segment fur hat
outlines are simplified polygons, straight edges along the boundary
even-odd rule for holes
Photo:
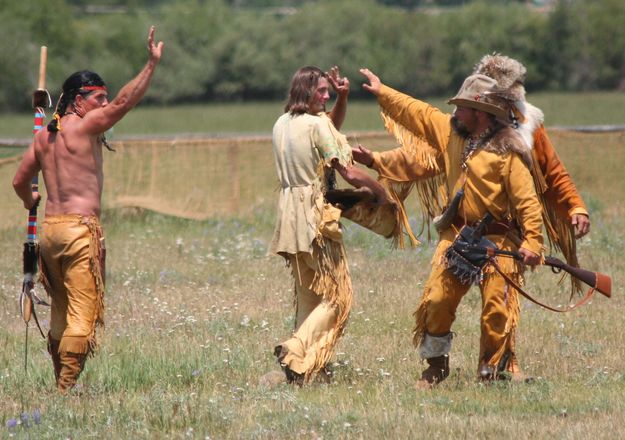
[[[514,101],[525,101],[525,90],[523,85],[525,80],[526,70],[525,66],[515,59],[496,53],[490,55],[485,55],[474,68],[473,74],[482,74],[494,79],[497,83],[498,95]]]
[[[498,92],[497,81],[490,77],[480,74],[475,74],[466,78],[457,95],[450,99],[448,103],[453,105],[467,107],[482,111],[494,115],[498,118],[507,120],[510,106],[505,97],[499,96]]]

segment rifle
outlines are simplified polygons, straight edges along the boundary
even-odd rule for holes
[[[548,256],[544,258],[544,265],[552,267],[552,272],[558,274],[563,270],[592,288],[598,291],[610,299],[611,296],[611,279],[608,275],[598,272],[594,272],[585,269],[572,266],[553,256]],[[511,257],[518,261],[522,261],[523,257],[518,252],[501,250],[496,248],[484,247],[478,245],[468,244],[463,246],[467,251],[474,252],[480,252],[488,256],[492,256],[499,255]]]
[[[463,283],[479,283],[482,278],[483,268],[490,263],[500,275],[522,295],[536,304],[554,312],[566,312],[578,307],[587,302],[597,290],[610,299],[612,282],[609,276],[599,272],[595,272],[572,266],[555,257],[545,257],[543,264],[551,267],[553,273],[559,273],[563,270],[590,287],[585,296],[577,303],[564,310],[551,307],[536,300],[528,294],[500,269],[494,257],[498,255],[510,257],[522,262],[523,258],[518,252],[501,250],[490,240],[483,236],[487,224],[493,220],[493,216],[489,212],[474,226],[464,226],[446,252],[448,267],[457,278]],[[513,236],[508,235],[519,246],[521,241]]]

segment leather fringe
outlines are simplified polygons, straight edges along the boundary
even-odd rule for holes
[[[345,251],[343,243],[320,237],[317,241],[315,250],[318,254],[318,267],[311,286],[312,291],[322,293],[325,300],[337,307],[337,319],[332,334],[328,339],[323,347],[319,347],[316,358],[312,367],[306,372],[305,382],[309,380],[329,362],[337,342],[343,333],[352,307],[353,295],[352,284]]]
[[[423,166],[428,169],[439,170],[435,155],[428,151],[418,146],[421,142],[419,137],[405,127],[400,123],[394,120],[389,114],[384,111],[381,111],[381,115],[385,127],[389,134],[393,135],[399,144],[408,151],[414,152],[417,158],[417,161]]]
[[[384,177],[381,181],[391,193],[394,200],[401,205],[401,209],[404,213],[405,220],[402,224],[404,230],[411,238],[411,242],[415,245],[413,239],[414,235],[405,215],[404,201],[412,191],[416,189],[418,202],[421,213],[421,227],[419,234],[426,231],[430,240],[430,224],[432,219],[441,212],[448,202],[448,198],[444,173],[438,173],[436,176],[417,181],[401,182]],[[427,169],[440,171],[436,156],[430,151],[421,147],[425,143],[427,146],[427,141],[417,136],[382,110],[381,115],[386,131],[395,137],[396,141],[406,150],[413,154],[420,165]]]
[[[427,315],[426,313],[429,300],[430,287],[426,287],[426,288],[417,308],[413,314],[413,316],[415,319],[415,326],[413,329],[413,343],[414,347],[418,348],[421,344],[425,335],[426,327],[426,321]]]
[[[492,367],[495,372],[507,351],[514,353],[515,340],[514,338],[520,317],[520,305],[517,290],[506,283],[506,290],[505,294],[508,317],[504,331],[505,335],[505,340],[491,357],[488,361],[488,365]],[[507,274],[520,286],[524,286],[524,279],[522,273],[516,273],[512,274]],[[480,353],[480,359],[483,359],[485,353]],[[481,347],[482,351],[485,348]]]
[[[395,182],[390,179],[384,177],[380,177],[379,182],[386,190],[391,200],[395,202],[397,207],[396,212],[396,227],[389,238],[392,238],[392,248],[405,249],[405,243],[404,234],[407,235],[410,241],[410,247],[416,247],[421,243],[415,236],[409,223],[409,219],[406,211],[404,202],[414,186],[414,183],[408,182],[403,183]]]
[[[537,163],[538,162],[535,158],[532,162],[532,174],[538,198],[542,208],[542,217],[550,247],[561,252],[568,264],[575,267],[579,267],[579,263],[576,251],[576,240],[574,231],[567,219],[564,219],[558,216],[556,207],[550,205],[545,196],[547,189],[547,184],[543,175]],[[575,293],[580,294],[583,292],[582,283],[574,277],[569,276],[571,284],[571,294],[570,299],[572,299]],[[560,281],[561,283],[566,276],[565,273]]]
[[[90,242],[89,257],[91,273],[93,275],[98,297],[98,303],[96,307],[96,316],[95,325],[91,333],[88,337],[89,353],[93,354],[98,349],[98,343],[96,335],[96,327],[100,326],[104,328],[104,301],[105,279],[105,248],[102,230],[98,221],[90,217],[86,217],[81,221],[89,228],[90,234]]]

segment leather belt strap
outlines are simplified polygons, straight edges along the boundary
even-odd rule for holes
[[[519,230],[516,226],[516,222],[496,221],[497,222],[492,222],[487,225],[483,234],[484,235],[504,235],[511,230]],[[459,229],[460,229],[467,224],[463,218],[457,215],[451,223]],[[470,226],[475,226],[475,224],[471,224]]]

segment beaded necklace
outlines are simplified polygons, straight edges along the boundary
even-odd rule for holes
[[[467,167],[467,162],[473,155],[478,148],[484,144],[487,139],[491,136],[492,132],[491,128],[489,127],[482,132],[476,136],[471,135],[468,137],[468,141],[463,151],[461,161],[461,165],[462,169],[466,171]]]

